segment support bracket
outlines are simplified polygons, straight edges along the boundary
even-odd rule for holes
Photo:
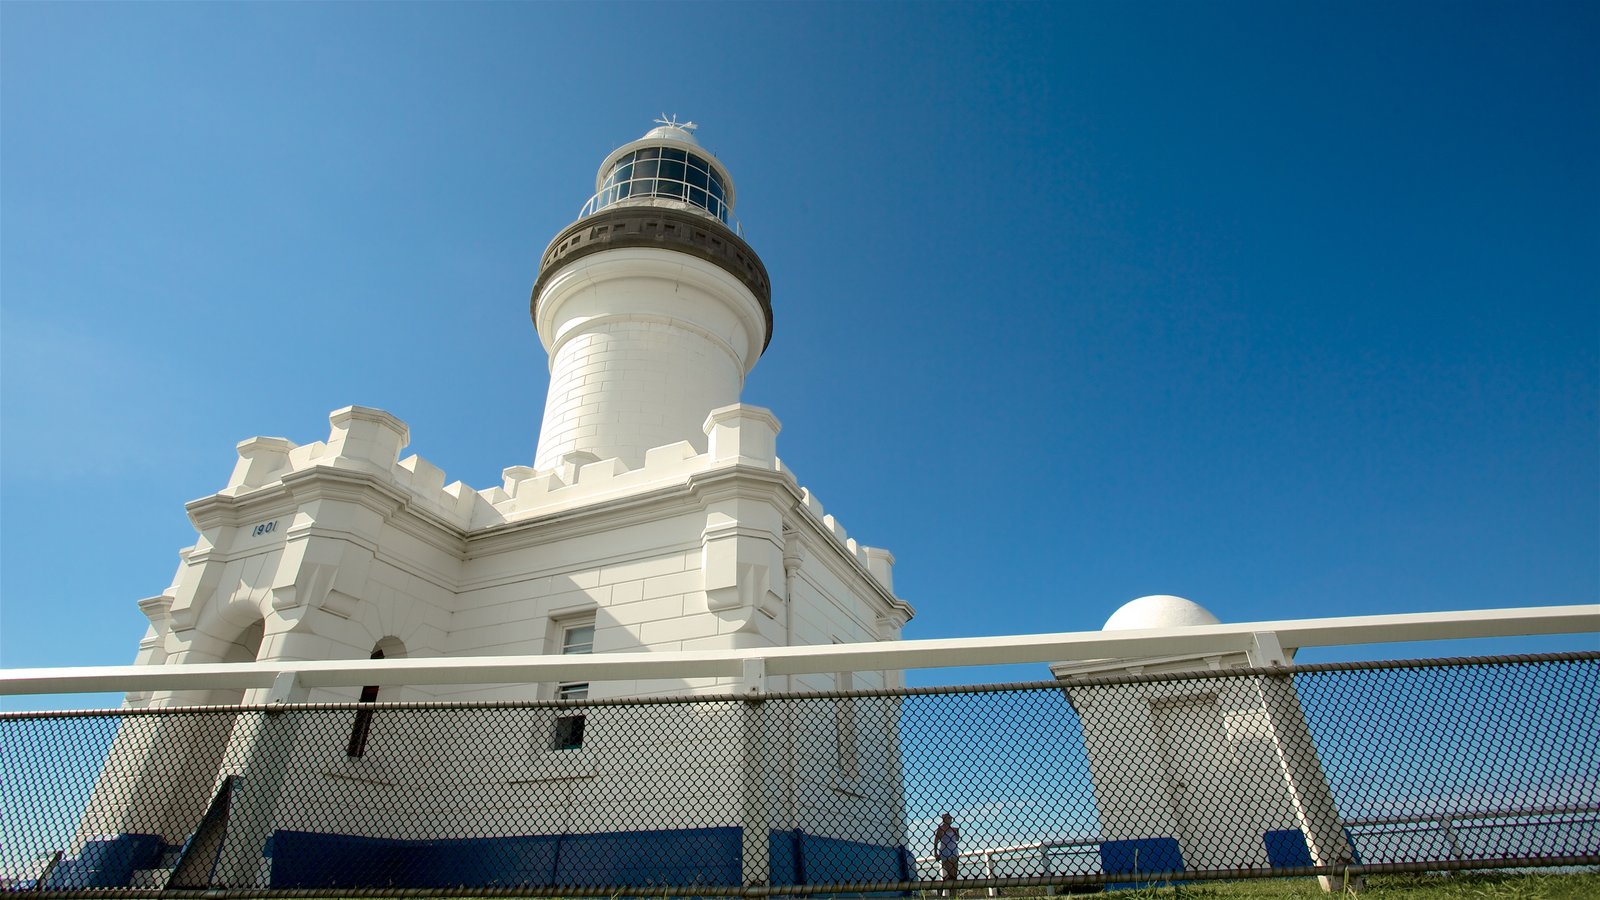
[[[742,669],[739,686],[739,694],[755,697],[764,694],[766,689],[766,660],[762,657],[742,659]]]
[[[293,670],[279,672],[275,677],[266,699],[266,705],[281,706],[290,703],[297,687],[296,674]]]
[[[1283,668],[1291,665],[1280,643],[1276,632],[1257,632],[1252,634],[1251,646],[1246,652],[1250,666],[1259,668]]]

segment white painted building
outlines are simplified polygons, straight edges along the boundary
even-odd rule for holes
[[[1289,677],[1094,683],[1104,677],[1216,672],[1288,664],[1293,658],[1272,645],[1266,652],[1192,650],[1163,655],[1052,664],[1079,716],[1099,816],[1103,858],[1111,845],[1145,853],[1144,872],[1166,868],[1258,868],[1288,864],[1268,851],[1303,839],[1307,858],[1297,864],[1339,865],[1353,862],[1353,852]],[[1118,609],[1103,626],[1103,632],[1176,630],[1221,624],[1214,614],[1194,602],[1168,594],[1137,598]],[[1181,863],[1163,850],[1162,841],[1175,841]]]
[[[327,440],[246,439],[225,487],[187,504],[199,537],[182,557],[171,587],[139,603],[151,622],[136,662],[149,667],[229,662],[684,650],[895,641],[914,610],[894,594],[889,551],[860,545],[777,457],[778,420],[769,411],[738,402],[744,380],[772,338],[771,287],[757,254],[730,228],[734,181],[690,129],[668,122],[606,157],[583,215],[548,245],[532,295],[532,314],[552,375],[534,463],[505,469],[503,483],[479,491],[413,454],[407,424],[382,410],[350,406],[331,413]],[[497,809],[537,810],[562,831],[626,828],[568,779],[557,816],[554,790],[537,784],[540,767],[579,767],[598,785],[608,778],[652,778],[636,757],[641,741],[677,742],[687,755],[689,737],[610,734],[592,714],[583,732],[553,718],[548,740],[486,735],[476,746],[451,748],[455,757],[518,754],[529,786],[485,784],[457,796],[428,798],[427,748],[397,745],[403,739],[377,729],[347,743],[298,747],[313,770],[336,778],[364,773],[391,787],[402,834],[495,833]],[[158,753],[119,738],[81,828],[81,834],[152,833],[180,843],[198,821],[222,774],[259,762],[256,736],[173,724]],[[901,841],[900,785],[861,783],[852,756],[899,759],[893,723],[851,723],[852,742],[838,753],[817,753],[800,762],[795,777],[829,785],[850,781],[830,810],[848,821],[852,836],[880,833],[886,845]],[[467,700],[642,697],[732,690],[732,681],[713,678],[382,689],[381,700]],[[241,784],[241,792],[272,791],[279,819],[235,826],[358,833],[359,813],[318,804],[319,784]],[[261,702],[266,692],[214,691],[128,694],[129,707]],[[796,690],[899,685],[900,673],[855,673],[853,684],[803,675],[785,686]],[[300,701],[357,700],[356,689],[308,691]],[[120,802],[130,784],[166,800],[140,806]],[[685,806],[681,827],[728,823],[704,821],[715,813]],[[818,834],[846,822],[800,822]],[[725,763],[696,777],[728,780]],[[837,735],[818,735],[812,746],[835,748]],[[793,828],[791,809],[769,825]]]

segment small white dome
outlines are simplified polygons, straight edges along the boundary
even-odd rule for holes
[[[1170,628],[1220,624],[1220,620],[1205,608],[1187,599],[1171,595],[1152,595],[1135,599],[1123,605],[1106,621],[1102,631]]]
[[[696,146],[699,146],[698,142],[689,130],[671,125],[663,125],[652,129],[639,140],[647,140],[664,139],[678,141]]]

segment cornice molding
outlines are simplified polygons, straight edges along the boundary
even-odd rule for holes
[[[294,499],[275,483],[271,488],[258,489],[240,497],[221,493],[214,494],[185,503],[185,510],[193,526],[200,532],[219,527],[237,527],[253,522],[293,514],[296,508]]]
[[[827,529],[803,504],[797,493],[791,515],[785,516],[785,524],[801,533],[812,538],[805,545],[839,576],[846,580],[852,577],[861,579],[886,610],[900,614],[908,622],[915,616],[914,608],[884,587],[860,559],[849,553]],[[805,522],[805,529],[799,527],[798,522]]]
[[[240,496],[214,494],[185,504],[192,522],[200,532],[220,526],[241,526],[264,517],[293,515],[304,502],[321,499],[356,503],[382,517],[387,524],[463,562],[656,520],[676,514],[706,511],[714,503],[732,500],[769,501],[780,509],[785,526],[806,536],[806,548],[844,581],[863,584],[882,610],[910,621],[916,610],[882,586],[862,560],[855,556],[804,506],[802,489],[789,471],[735,464],[692,473],[676,482],[476,529],[465,529],[416,503],[409,493],[375,473],[320,465],[284,474],[280,481]],[[376,557],[425,578],[439,587],[454,592],[468,589],[445,573],[419,568],[413,560],[399,560],[373,543],[347,531],[321,528],[313,524],[286,532],[286,538],[318,537],[350,541],[374,552]],[[226,562],[270,549],[240,553],[208,549],[192,553],[189,563]]]
[[[534,514],[514,521],[494,524],[465,534],[466,553],[464,559],[469,560],[523,549],[534,545],[584,536],[620,527],[657,520],[672,511],[661,508],[679,504],[685,513],[694,510],[683,484],[679,483],[630,494],[603,499],[592,503],[566,507],[547,514]]]
[[[388,480],[370,472],[329,466],[313,466],[308,468],[285,474],[281,480],[285,488],[298,504],[313,500],[329,500],[355,503],[379,515],[387,520],[410,505],[411,498],[408,493],[396,487]]]
[[[654,520],[675,512],[702,512],[712,503],[727,499],[768,499],[786,506],[788,498],[799,498],[798,489],[784,473],[749,466],[727,465],[706,471],[691,473],[683,480],[632,493],[605,498],[491,526],[467,533],[465,539],[468,549],[466,559],[514,551],[527,546],[572,538]]]

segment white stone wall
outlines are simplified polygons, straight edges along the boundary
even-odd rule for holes
[[[858,545],[776,458],[777,423],[766,410],[730,405],[702,416],[702,450],[686,441],[648,449],[637,466],[620,459],[565,458],[549,468],[512,467],[501,486],[473,492],[419,457],[398,458],[409,437],[405,425],[382,411],[350,407],[332,414],[329,441],[300,446],[275,437],[246,440],[227,488],[188,507],[199,533],[166,593],[140,602],[152,622],[137,661],[155,666],[254,658],[262,660],[365,659],[378,646],[390,657],[557,653],[561,623],[593,618],[595,652],[720,649],[896,639],[912,609],[892,593],[892,555]],[[788,828],[797,814],[812,833],[901,839],[897,729],[881,716],[850,719],[855,769],[842,765],[835,719],[810,721],[786,771],[763,762],[737,723],[708,722],[701,728],[662,727],[658,734],[606,726],[614,712],[592,711],[582,751],[552,751],[546,735],[494,732],[421,739],[374,727],[365,756],[352,760],[341,740],[301,735],[271,751],[260,716],[213,724],[205,736],[164,735],[165,746],[193,748],[177,753],[119,737],[83,826],[84,834],[155,830],[178,842],[196,824],[217,781],[227,772],[287,772],[242,783],[229,841],[257,848],[274,827],[367,834],[376,808],[389,836],[504,834],[741,824],[764,833],[764,826]],[[471,685],[382,689],[380,700],[550,699],[554,685]],[[594,683],[593,698],[728,692],[729,680],[698,678]],[[129,695],[131,707],[264,700],[261,690],[247,696]],[[170,785],[159,813],[133,812],[117,798]],[[770,689],[834,689],[834,675],[769,684]],[[899,675],[854,672],[849,686],[865,688],[896,685]],[[305,691],[303,701],[354,700],[360,688]],[[744,791],[743,821],[727,821],[729,789]],[[273,765],[283,746],[293,747],[293,766]],[[620,805],[611,799],[624,784],[637,800]]]

